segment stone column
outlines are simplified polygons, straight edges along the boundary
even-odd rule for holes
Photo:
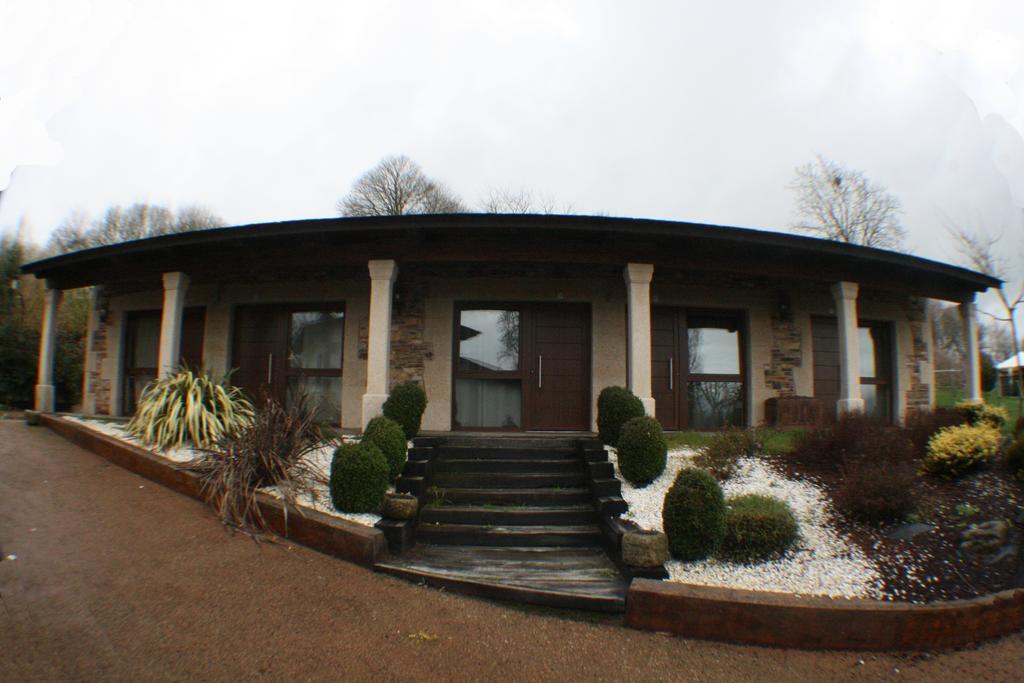
[[[55,389],[53,377],[56,346],[57,316],[62,295],[61,290],[53,288],[47,281],[45,293],[38,362],[38,370],[37,383],[35,389],[35,410],[43,412],[55,412]]]
[[[653,264],[628,263],[623,275],[627,284],[628,374],[629,389],[641,400],[648,415],[655,416],[655,402],[652,396],[651,357],[651,324],[650,285],[653,274]]]
[[[393,286],[398,270],[394,260],[369,260],[368,267],[371,281],[367,353],[367,371],[366,388],[362,402],[362,417],[361,424],[364,429],[372,418],[381,414],[383,404],[388,397],[389,385],[391,311],[392,307]]]
[[[169,272],[163,274],[164,295],[162,313],[158,362],[158,373],[160,378],[168,377],[173,374],[180,361],[181,353],[181,341],[183,313],[189,280],[186,274],[179,272]]]
[[[965,347],[965,400],[979,403],[984,401],[981,383],[979,333],[976,314],[976,305],[973,300],[962,302],[959,307],[963,325]]]
[[[831,288],[835,304],[838,329],[839,355],[839,375],[840,383],[837,415],[864,411],[865,405],[861,395],[860,380],[861,372],[860,365],[857,298],[859,287],[857,283],[847,282],[838,282]]]

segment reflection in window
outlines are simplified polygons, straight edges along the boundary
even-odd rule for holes
[[[891,357],[892,351],[889,325],[875,323],[860,326],[858,330],[861,383],[861,395],[865,403],[865,413],[887,421],[892,417],[891,393]]]
[[[690,381],[687,386],[688,410],[688,425],[690,429],[701,430],[719,429],[725,427],[742,425],[744,420],[744,394],[742,382],[712,382]]]
[[[307,404],[316,412],[317,421],[338,424],[341,419],[341,407],[342,381],[341,377],[292,375],[288,377],[287,384],[286,405],[291,406],[302,395],[306,396]]]
[[[460,428],[521,428],[522,416],[521,382],[516,380],[455,379],[455,425]]]
[[[520,320],[518,311],[502,310],[463,310],[460,315],[459,336],[459,369],[463,371],[514,371],[518,369],[519,361],[519,342]]]
[[[740,341],[738,331],[711,327],[691,327],[688,332],[689,373],[694,374],[740,374]]]
[[[344,314],[340,312],[303,312],[292,313],[289,355],[289,367],[307,369],[341,369],[344,323]]]

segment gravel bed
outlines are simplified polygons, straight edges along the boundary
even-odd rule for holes
[[[781,498],[790,505],[800,526],[800,539],[796,547],[780,559],[753,565],[746,565],[712,559],[694,562],[669,561],[666,565],[671,581],[714,586],[841,598],[882,598],[880,575],[876,566],[857,545],[836,531],[827,498],[820,488],[809,482],[790,479],[776,472],[760,458],[740,458],[735,475],[722,484],[726,498],[751,492]],[[670,451],[666,468],[660,477],[646,487],[638,489],[623,481],[623,497],[629,504],[629,510],[623,517],[647,529],[662,530],[661,512],[664,496],[680,469],[688,465],[697,452],[690,449]],[[620,478],[616,455],[612,450],[610,457]]]
[[[306,456],[317,475],[310,491],[299,493],[295,499],[298,506],[367,526],[372,526],[381,519],[380,515],[369,513],[347,513],[336,510],[331,503],[328,485],[331,462],[335,446],[327,444]],[[64,416],[63,418],[93,430],[145,449],[154,455],[165,459],[176,465],[188,463],[203,455],[201,451],[188,447],[182,447],[163,450],[153,449],[137,438],[128,433],[123,423],[118,423],[71,416]],[[279,499],[283,497],[278,486],[270,486],[259,490]],[[353,437],[346,435],[341,438],[345,441],[358,441]],[[388,491],[395,491],[392,484]]]

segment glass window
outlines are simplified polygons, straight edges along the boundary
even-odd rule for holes
[[[740,340],[738,330],[733,330],[711,327],[689,327],[688,340],[689,374],[740,374]]]
[[[156,368],[158,364],[161,319],[159,314],[142,315],[132,318],[130,331],[131,343],[129,362],[129,368]]]
[[[468,372],[479,371],[516,371],[519,366],[520,315],[518,311],[504,310],[463,310],[460,314],[459,337],[459,370]]]
[[[861,379],[861,394],[865,404],[865,413],[887,421],[891,418],[891,369],[892,365],[891,356],[892,351],[890,329],[888,325],[876,323],[861,325],[858,330]]]
[[[286,405],[291,405],[298,396],[305,395],[310,406],[316,411],[318,421],[322,422],[339,423],[341,419],[341,410],[342,380],[340,376],[315,376],[293,375],[288,377],[287,384]]]
[[[865,404],[865,414],[871,416],[886,420],[890,418],[891,414],[890,410],[888,385],[882,384],[861,384],[861,394]]]
[[[302,311],[291,313],[291,331],[289,343],[289,364],[290,368],[313,369],[341,369],[344,329],[344,316],[343,312]]]
[[[520,428],[522,424],[522,408],[521,385],[520,380],[455,379],[455,416],[456,426],[460,428]]]
[[[708,430],[744,424],[744,391],[742,382],[716,382],[690,381],[687,386],[688,412],[688,428],[698,430]]]

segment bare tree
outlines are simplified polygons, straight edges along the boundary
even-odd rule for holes
[[[796,228],[832,240],[880,248],[901,249],[906,234],[898,219],[901,207],[900,201],[883,187],[868,180],[861,171],[848,168],[819,155],[814,163],[809,163],[796,169],[796,176],[790,186],[797,196],[797,208],[801,222]]]
[[[418,164],[404,155],[385,157],[375,166],[357,179],[348,195],[338,201],[336,209],[343,216],[370,216],[438,213],[457,213],[465,210],[460,198],[443,184],[427,177]]]
[[[486,213],[529,214],[543,214],[572,213],[573,209],[570,204],[560,208],[555,199],[548,195],[535,194],[526,190],[513,191],[506,188],[492,189],[487,196],[481,203],[480,209]]]
[[[1008,326],[1008,332],[1011,338],[1013,356],[1017,358],[1021,350],[1021,344],[1017,334],[1017,324],[1018,310],[1024,301],[1024,281],[1014,294],[1006,280],[1006,266],[997,249],[1001,236],[992,236],[982,231],[973,233],[961,227],[950,227],[949,230],[956,242],[958,251],[970,267],[989,276],[998,278],[1002,281],[997,290],[998,299],[1002,308],[1002,315],[996,315],[982,311],[989,317]],[[1024,372],[1013,373],[1018,385],[1018,414],[1024,414]]]
[[[100,219],[90,222],[88,215],[80,211],[74,211],[52,232],[47,250],[52,253],[61,253],[160,235],[223,226],[223,220],[209,210],[194,206],[185,207],[176,214],[165,207],[143,203],[137,203],[125,208],[117,205],[109,207]]]

